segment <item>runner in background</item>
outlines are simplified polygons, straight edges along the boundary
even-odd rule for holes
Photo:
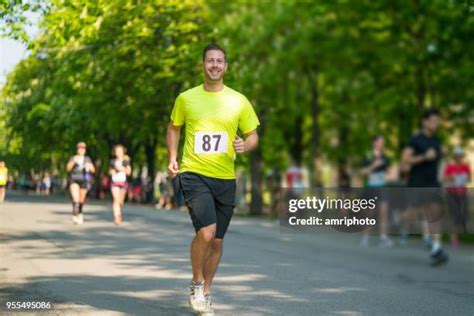
[[[304,186],[304,175],[302,167],[301,169],[301,164],[302,163],[293,161],[291,165],[288,169],[286,173],[286,184],[290,194],[291,194],[291,198],[299,198],[299,197],[302,193]]]
[[[83,213],[83,209],[88,191],[88,180],[90,177],[90,173],[95,173],[95,168],[90,157],[86,156],[86,144],[80,141],[77,145],[77,149],[76,153],[68,162],[66,168],[69,173],[69,189],[73,205],[73,222],[77,224],[82,224],[84,220]]]
[[[372,140],[372,149],[366,156],[362,165],[361,173],[366,179],[365,183],[366,189],[364,197],[367,199],[378,198],[377,204],[378,208],[376,209],[379,226],[380,234],[379,247],[392,247],[394,242],[388,237],[389,221],[389,211],[388,207],[387,194],[384,194],[384,188],[386,184],[386,175],[390,163],[389,159],[384,152],[384,140],[383,136],[377,135]],[[369,229],[365,230],[361,240],[361,246],[369,246]]]
[[[443,179],[448,192],[447,199],[448,207],[452,216],[454,227],[453,232],[451,235],[451,246],[454,248],[458,248],[460,244],[458,237],[458,233],[461,232],[466,233],[467,231],[468,210],[467,185],[471,180],[471,171],[469,165],[463,161],[464,155],[464,151],[461,147],[456,147],[453,152],[453,161],[448,164],[444,169],[443,174],[444,175]]]
[[[113,206],[114,222],[116,225],[120,225],[122,221],[122,209],[127,191],[128,187],[127,177],[131,175],[131,165],[130,158],[126,154],[126,148],[122,145],[115,145],[112,150],[114,157],[109,164],[109,173],[111,177],[111,192],[113,199]]]
[[[405,212],[401,214],[401,218],[403,225],[402,229],[406,231],[408,223],[413,223],[421,217],[425,218],[431,237],[431,249],[430,253],[431,265],[436,266],[448,262],[448,255],[443,251],[441,243],[441,225],[440,220],[442,213],[442,203],[440,185],[438,178],[438,171],[440,162],[443,155],[443,150],[440,142],[436,135],[440,124],[440,117],[439,112],[435,109],[429,109],[422,114],[421,131],[416,134],[410,139],[408,144],[402,154],[402,165],[404,170],[408,171],[408,175],[409,199],[411,204]]]
[[[50,194],[51,186],[52,182],[51,177],[49,173],[50,172],[45,172],[45,173],[42,180],[42,191],[45,196],[49,196]]]
[[[0,203],[4,201],[5,200],[7,184],[8,180],[8,170],[6,166],[4,161],[0,161]]]

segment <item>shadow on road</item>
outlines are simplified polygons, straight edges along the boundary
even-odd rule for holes
[[[237,219],[232,225],[226,240],[226,248],[214,287],[219,315],[263,315],[366,314],[407,314],[421,303],[427,313],[438,314],[448,310],[465,312],[469,307],[466,302],[472,301],[473,272],[466,265],[472,256],[456,256],[451,265],[441,270],[430,269],[426,263],[426,253],[418,249],[361,249],[354,239],[346,235],[281,235],[271,226]],[[0,236],[0,243],[12,249],[33,265],[41,266],[42,272],[28,276],[25,283],[8,284],[0,289],[0,301],[50,301],[66,312],[76,311],[94,314],[96,310],[145,315],[190,315],[187,306],[187,286],[191,273],[188,256],[189,243],[194,234],[187,214],[177,213],[157,212],[152,209],[125,205],[124,223],[120,228],[113,225],[110,204],[90,204],[85,207],[86,223],[78,226],[72,225],[70,205],[39,197],[22,199],[12,202],[12,211],[22,216],[29,214],[24,207],[34,207],[34,215],[29,226],[19,227]]]

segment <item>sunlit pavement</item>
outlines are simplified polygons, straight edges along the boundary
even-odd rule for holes
[[[187,285],[191,276],[187,251],[193,232],[187,213],[178,211],[157,211],[152,208],[125,204],[124,224],[120,228],[112,224],[111,202],[91,202],[85,209],[85,224],[73,225],[71,218],[71,205],[63,198],[49,198],[14,194],[9,196],[5,203],[0,205],[0,314],[16,313],[6,308],[8,302],[51,302],[52,308],[44,314],[134,315],[192,315],[187,306]],[[428,265],[427,253],[416,239],[405,248],[380,249],[375,246],[364,248],[359,247],[359,237],[347,234],[281,234],[277,221],[234,218],[226,238],[223,260],[213,287],[216,315],[404,315],[411,314],[434,315],[474,315],[474,247],[463,246],[457,250],[448,249],[451,259],[447,266],[432,268]]]

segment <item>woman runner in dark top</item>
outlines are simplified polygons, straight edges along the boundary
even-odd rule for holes
[[[73,222],[77,224],[82,224],[84,220],[82,212],[88,190],[88,181],[90,174],[95,172],[95,168],[90,157],[86,156],[86,144],[80,141],[77,145],[77,152],[68,162],[66,168],[69,174],[69,188],[73,205]]]
[[[126,148],[122,145],[115,145],[112,150],[114,157],[109,164],[109,173],[111,177],[111,192],[113,199],[113,203],[114,223],[117,225],[121,224],[122,220],[122,207],[124,203],[124,199],[127,191],[128,186],[127,177],[131,175],[131,169],[130,158],[126,154]]]

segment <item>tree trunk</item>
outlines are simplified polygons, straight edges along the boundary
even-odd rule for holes
[[[250,208],[249,215],[261,215],[263,212],[263,170],[263,156],[260,145],[250,154],[251,184],[251,197]],[[260,126],[258,130],[260,138],[262,138],[265,132],[268,112],[263,109],[260,113]]]
[[[313,66],[313,71],[308,74],[311,96],[311,102],[310,100],[311,108],[312,125],[311,132],[311,148],[312,164],[310,165],[311,175],[311,186],[316,187],[321,187],[322,185],[321,169],[320,156],[320,127],[319,123],[320,109],[319,97],[318,76],[318,68]]]
[[[348,158],[350,154],[349,144],[350,128],[350,113],[346,111],[339,113],[341,124],[338,130],[339,142],[339,153],[337,161],[338,161],[338,187],[344,192],[351,187],[351,177],[348,171]],[[342,101],[344,104],[348,104],[350,100],[350,96],[347,90],[346,90],[343,96]]]
[[[339,138],[340,144],[338,145],[342,148],[343,154],[338,157],[338,187],[345,189],[349,188],[351,185],[351,178],[347,168],[348,168],[348,159],[347,161],[348,153],[346,152],[347,148],[347,142],[349,135],[349,130],[348,126],[344,123],[339,130]]]
[[[156,142],[151,141],[153,142],[147,143],[145,145],[145,150],[146,158],[147,162],[148,176],[153,177],[154,177],[155,173],[155,160],[156,156],[155,152],[156,146]]]
[[[154,192],[154,188],[155,166],[156,152],[157,141],[156,137],[151,137],[151,138],[144,146],[147,163],[148,174],[149,180],[152,183],[149,183],[149,190],[151,190],[151,192]],[[146,201],[149,202],[151,201]]]
[[[300,166],[302,162],[303,156],[302,157],[304,145],[303,147],[303,123],[304,119],[302,114],[301,114],[296,118],[295,123],[295,125],[293,131],[292,140],[290,146],[290,153],[291,157],[296,165]]]
[[[261,151],[258,147],[256,150],[252,152],[250,156],[251,167],[251,192],[250,215],[261,215],[263,211],[263,199],[262,188],[263,180],[262,156]]]

